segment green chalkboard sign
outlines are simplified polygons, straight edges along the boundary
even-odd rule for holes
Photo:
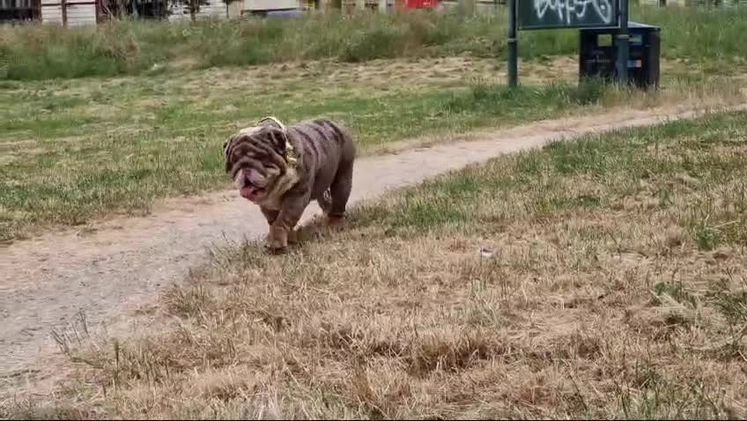
[[[591,27],[618,27],[619,0],[517,0],[517,17],[518,29],[523,30],[553,29]]]

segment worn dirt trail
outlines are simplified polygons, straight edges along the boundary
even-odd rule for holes
[[[78,310],[83,310],[89,322],[104,322],[118,315],[125,315],[136,306],[152,300],[159,288],[184,277],[191,268],[207,259],[206,249],[217,243],[256,238],[265,234],[266,225],[258,210],[243,200],[233,190],[190,199],[165,200],[149,217],[115,219],[96,224],[95,230],[82,232],[72,230],[48,234],[31,240],[21,241],[0,250],[0,384],[33,367],[38,357],[57,351],[50,334],[51,329],[69,323]],[[539,122],[497,132],[480,134],[469,141],[408,150],[396,154],[361,158],[357,161],[351,203],[379,195],[390,189],[419,182],[426,178],[473,163],[478,163],[503,154],[540,146],[552,140],[620,128],[654,124],[669,119],[691,118],[699,112],[671,109],[617,112],[604,115]],[[304,221],[318,213],[316,206],[307,209]]]

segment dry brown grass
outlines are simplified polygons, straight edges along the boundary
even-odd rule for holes
[[[11,416],[235,418],[465,418],[476,417],[609,418],[747,417],[747,272],[744,247],[747,242],[747,114],[736,113],[597,137],[508,157],[441,178],[356,210],[349,230],[331,236],[307,230],[307,240],[289,256],[268,259],[254,243],[216,251],[213,263],[164,293],[149,316],[161,321],[160,328],[133,338],[62,339],[78,373],[62,383],[60,394],[48,403],[21,401],[6,406]]]

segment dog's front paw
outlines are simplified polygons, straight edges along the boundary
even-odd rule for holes
[[[345,217],[343,216],[328,216],[327,219],[327,227],[332,230],[336,231],[341,229],[344,227],[345,223]]]
[[[282,255],[287,253],[287,247],[278,247],[268,243],[268,244],[265,245],[265,251],[267,254],[274,255]]]
[[[268,235],[267,239],[266,250],[272,254],[283,254],[287,252],[288,240],[288,234],[287,230],[276,226],[272,226]]]
[[[290,245],[296,245],[300,242],[299,234],[297,230],[293,229],[288,232],[287,237],[287,243]]]

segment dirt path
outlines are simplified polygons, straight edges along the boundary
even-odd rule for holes
[[[183,277],[190,268],[201,263],[207,257],[206,248],[226,240],[239,241],[244,237],[253,239],[265,234],[265,223],[257,209],[230,191],[193,199],[168,200],[155,209],[150,217],[117,219],[98,224],[95,230],[58,232],[13,244],[0,252],[0,380],[12,378],[33,365],[37,358],[56,350],[50,335],[51,329],[69,323],[78,310],[83,310],[90,323],[108,321],[153,298],[159,288]],[[613,114],[542,122],[489,134],[483,134],[470,141],[409,150],[398,154],[363,158],[357,162],[352,202],[380,195],[388,189],[415,183],[443,172],[486,160],[502,154],[536,147],[554,139],[619,128],[653,124],[668,119],[690,118],[695,112],[670,109],[618,112]],[[317,207],[309,207],[303,220],[318,212]]]

